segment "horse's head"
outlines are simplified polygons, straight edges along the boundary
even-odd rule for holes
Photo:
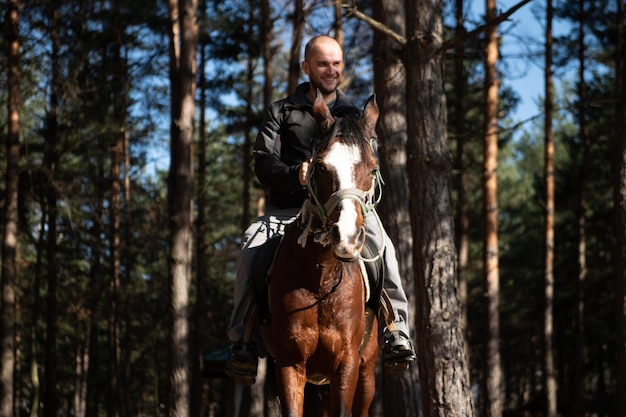
[[[309,202],[313,204],[326,238],[324,243],[332,244],[335,257],[342,260],[352,260],[358,257],[365,241],[364,218],[375,206],[374,196],[376,183],[379,179],[378,166],[370,141],[373,135],[379,113],[374,95],[367,101],[362,118],[358,120],[350,117],[333,117],[319,91],[313,107],[313,113],[318,125],[318,137],[315,142],[313,159],[308,178]]]

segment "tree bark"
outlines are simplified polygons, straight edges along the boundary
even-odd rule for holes
[[[584,0],[578,0],[578,59],[579,63],[578,76],[579,100],[577,114],[580,139],[582,146],[582,161],[579,173],[578,190],[577,224],[578,232],[578,270],[575,285],[575,304],[573,338],[574,336],[570,400],[567,405],[572,415],[579,414],[582,410],[583,383],[582,370],[586,360],[583,351],[583,344],[585,307],[583,287],[587,277],[586,244],[586,191],[590,160],[589,161],[590,141],[586,117],[587,89],[584,75],[586,70],[584,32]]]
[[[197,12],[198,8],[197,0],[168,0],[168,7],[170,22],[170,73],[171,95],[171,162],[168,180],[168,196],[170,241],[169,272],[170,294],[170,401],[168,415],[172,417],[189,417],[190,388],[189,313],[189,291],[191,278],[194,169],[193,158],[193,122],[195,107],[195,96],[196,56],[198,37]]]
[[[461,304],[463,332],[467,332],[467,277],[469,242],[469,223],[467,193],[467,181],[465,146],[468,133],[466,129],[465,122],[467,115],[465,104],[467,89],[467,75],[464,63],[465,53],[464,42],[458,42],[454,49],[454,85],[455,99],[454,103],[455,115],[454,123],[456,144],[455,157],[455,170],[456,174],[454,183],[456,192],[455,223],[455,238],[458,267],[457,273],[458,287],[458,297]],[[455,37],[462,38],[466,32],[464,25],[463,0],[455,0],[455,16],[456,20]],[[469,356],[469,351],[466,346],[466,352]]]
[[[498,107],[498,85],[496,65],[498,56],[498,38],[496,25],[486,28],[485,63],[486,77],[485,81],[484,112],[483,198],[484,238],[483,261],[487,328],[485,344],[484,365],[483,410],[485,417],[500,417],[502,413],[502,377],[499,346],[499,273],[497,179],[498,137],[497,111]],[[496,0],[486,0],[486,22],[492,21],[496,16]]]
[[[190,417],[199,417],[203,415],[203,409],[202,394],[204,383],[202,375],[203,360],[204,332],[208,325],[209,310],[206,286],[208,262],[207,240],[206,236],[207,230],[206,202],[207,150],[206,96],[207,86],[205,72],[205,63],[206,59],[205,52],[209,37],[202,37],[200,44],[200,58],[198,74],[198,87],[200,91],[198,136],[196,199],[197,210],[195,231],[196,293],[194,308],[191,354],[191,371],[192,379],[191,394]]]
[[[617,373],[615,393],[626,393],[626,43],[624,25],[624,6],[622,0],[617,0],[617,42],[616,77],[617,83],[616,125],[614,191],[615,231],[616,238],[615,265],[616,307],[617,341]],[[616,415],[621,416],[626,415],[626,395],[616,395]]]
[[[412,247],[412,237],[410,233],[409,190],[406,172],[406,146],[407,142],[406,125],[406,101],[405,92],[406,84],[404,66],[402,60],[402,46],[380,32],[375,31],[373,43],[374,69],[374,89],[380,112],[377,128],[379,160],[382,175],[385,181],[384,194],[378,212],[392,241],[396,246],[396,253],[404,288],[407,295],[409,308],[409,317],[415,317],[415,282],[413,278]],[[412,366],[408,371],[398,375],[390,375],[384,367],[382,376],[383,408],[387,414],[399,417],[406,416],[417,416],[419,412],[419,390],[417,366]],[[373,15],[378,17],[382,23],[396,32],[404,35],[404,0],[376,0],[373,5]],[[414,330],[414,321],[407,325]],[[415,331],[411,331],[412,335],[415,341]]]
[[[421,402],[424,417],[445,416],[473,416],[469,376],[464,347],[465,343],[461,323],[461,307],[456,296],[456,272],[453,217],[449,184],[451,172],[446,131],[446,109],[441,55],[434,53],[441,47],[443,32],[442,16],[443,4],[442,0],[407,0],[405,4],[406,14],[406,32],[409,36],[404,52],[406,75],[407,131],[407,148],[413,252],[417,300],[416,324]]]
[[[120,261],[120,250],[121,242],[120,227],[122,183],[121,178],[121,170],[122,156],[124,147],[125,117],[124,71],[121,53],[123,30],[121,22],[118,0],[112,3],[112,15],[111,28],[113,39],[111,63],[112,76],[113,117],[116,128],[110,141],[110,169],[109,240],[110,261],[109,270],[107,339],[108,357],[108,384],[107,417],[120,417],[120,380],[119,357]]]
[[[57,390],[57,370],[58,366],[57,337],[57,247],[57,210],[58,191],[56,187],[56,168],[58,160],[57,150],[58,134],[58,116],[60,76],[59,63],[59,52],[60,46],[58,30],[59,20],[56,5],[50,4],[49,17],[51,31],[50,36],[52,47],[50,66],[51,86],[48,113],[46,119],[44,160],[44,169],[47,175],[46,194],[46,199],[48,223],[46,242],[47,280],[47,290],[46,339],[44,357],[44,398],[43,417],[55,417],[58,411],[59,401]]]
[[[545,47],[545,98],[544,102],[545,110],[544,137],[545,135],[544,157],[545,205],[545,245],[544,278],[545,282],[544,293],[544,335],[543,358],[544,362],[543,385],[545,389],[545,412],[547,417],[556,417],[557,409],[555,368],[553,353],[553,314],[554,280],[553,268],[554,258],[554,209],[555,205],[554,162],[554,141],[552,127],[553,110],[552,47],[552,29],[553,9],[552,0],[547,0],[547,5]]]
[[[345,36],[344,30],[342,12],[341,14],[342,7],[341,9],[342,0],[333,0],[334,13],[335,17],[333,24],[334,33],[334,37],[343,50],[344,46],[344,42]]]
[[[292,41],[289,54],[289,68],[287,93],[292,94],[297,87],[300,75],[300,67],[301,63],[300,59],[304,26],[305,19],[304,2],[303,0],[294,0],[294,10],[292,18],[293,22],[293,31],[291,41]]]
[[[0,330],[1,340],[0,384],[0,417],[11,417],[15,415],[14,376],[16,360],[15,353],[16,313],[16,302],[15,287],[17,275],[16,257],[17,255],[19,172],[20,95],[19,8],[19,0],[10,0],[7,7],[5,24],[6,29],[7,61],[7,98],[8,132],[6,138],[6,161],[2,253],[0,320],[2,326]]]

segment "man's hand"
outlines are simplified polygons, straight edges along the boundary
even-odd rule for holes
[[[309,167],[312,161],[312,158],[310,158],[306,161],[302,162],[300,168],[298,177],[300,185],[305,186],[307,183],[307,176]]]

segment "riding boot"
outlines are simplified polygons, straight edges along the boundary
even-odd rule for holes
[[[406,370],[412,362],[417,358],[411,341],[405,333],[399,330],[395,330],[389,331],[387,328],[384,335],[383,354],[383,363],[391,372],[400,372]]]
[[[232,377],[235,382],[242,385],[253,385],[256,381],[258,361],[258,355],[253,342],[248,343],[238,342],[233,344],[230,356],[227,362],[225,371],[228,376]]]

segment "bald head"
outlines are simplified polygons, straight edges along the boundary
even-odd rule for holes
[[[329,36],[323,35],[313,37],[313,38],[309,40],[305,46],[304,57],[305,61],[320,48],[324,50],[331,49],[337,49],[341,51],[341,47],[337,41],[333,38]]]
[[[311,101],[315,96],[315,92],[319,89],[328,103],[336,98],[336,91],[338,86],[342,79],[344,66],[342,49],[336,40],[328,36],[318,36],[313,38],[306,44],[304,58],[302,65],[303,70],[309,79],[310,85],[310,89],[308,96]]]

